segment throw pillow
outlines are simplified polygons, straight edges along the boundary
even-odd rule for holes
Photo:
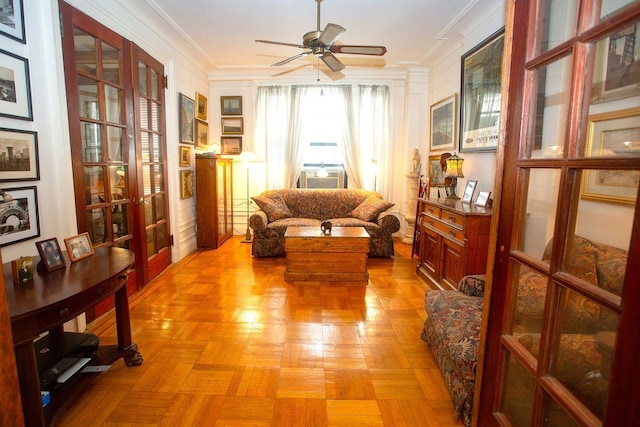
[[[292,214],[281,195],[276,193],[276,194],[265,196],[255,196],[251,199],[258,205],[260,209],[266,213],[269,222],[273,222],[280,219],[292,217]]]
[[[373,221],[378,215],[393,206],[394,204],[383,200],[375,195],[370,195],[372,196],[367,197],[363,202],[352,211],[351,216],[355,218],[361,219],[362,221],[369,222]]]

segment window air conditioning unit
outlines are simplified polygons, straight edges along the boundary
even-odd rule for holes
[[[299,188],[320,189],[325,188],[329,189],[342,188],[346,188],[346,175],[344,170],[333,170],[327,169],[328,175],[326,178],[321,178],[317,177],[318,168],[311,170],[302,170],[299,181]]]

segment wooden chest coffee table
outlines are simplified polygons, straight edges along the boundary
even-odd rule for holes
[[[369,275],[367,271],[367,261],[369,249],[369,235],[363,227],[334,227],[331,234],[322,235],[319,227],[288,227],[285,236],[286,268],[284,275],[286,281],[350,281],[367,282]]]

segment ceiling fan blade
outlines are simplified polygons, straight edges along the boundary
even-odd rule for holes
[[[330,23],[328,23],[318,39],[321,44],[326,46],[334,43],[346,30],[346,29],[339,25]]]
[[[319,58],[332,70],[330,71],[336,72],[340,71],[345,68],[344,64],[343,64],[339,61],[337,57],[330,52],[326,52]]]
[[[280,66],[288,63],[295,60],[306,56],[311,54],[313,52],[309,51],[308,52],[304,52],[286,59],[276,63],[272,64],[272,66]]]
[[[334,53],[353,54],[372,55],[383,56],[387,51],[386,47],[382,46],[368,46],[346,45],[334,45],[330,47],[330,51]]]
[[[265,40],[255,40],[255,42],[262,43],[271,44],[288,46],[292,47],[305,48],[305,46],[303,45],[298,44],[281,42]]]

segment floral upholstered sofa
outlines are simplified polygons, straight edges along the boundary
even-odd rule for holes
[[[369,257],[390,257],[394,255],[392,235],[400,229],[399,219],[387,210],[394,205],[382,199],[379,193],[357,189],[282,189],[280,190],[268,190],[252,198],[260,209],[250,216],[250,226],[253,230],[252,255],[258,257],[285,256],[284,235],[288,226],[317,226],[319,230],[322,220],[330,220],[333,227],[363,226],[370,235]]]
[[[461,419],[467,427],[471,424],[472,411],[485,282],[482,275],[464,277],[458,284],[458,290],[426,290],[424,303],[427,314],[421,337],[427,344],[436,358],[454,402],[454,419]],[[598,372],[602,358],[602,351],[597,342],[603,333],[611,335],[617,326],[617,319],[614,314],[575,292],[570,292],[566,301],[565,312],[557,359],[556,376],[561,381],[596,414],[604,409],[603,405],[606,400],[592,384],[585,388],[585,382],[593,372]],[[621,295],[627,261],[627,252],[621,249],[575,236],[569,265],[567,271],[591,284],[617,295]],[[547,285],[545,278],[527,267],[521,267],[519,274],[513,330],[513,336],[534,356],[538,355]],[[550,259],[551,241],[544,251],[543,260]],[[516,396],[532,390],[518,390]],[[513,413],[527,412],[514,407]]]

